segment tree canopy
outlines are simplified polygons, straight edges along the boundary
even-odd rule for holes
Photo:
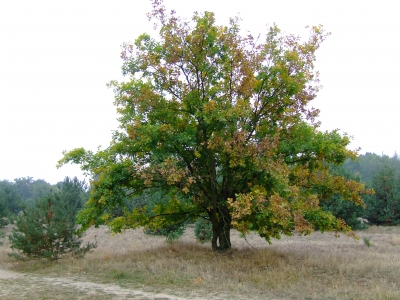
[[[213,234],[211,245],[216,250],[225,250],[231,247],[229,235],[231,226],[243,233],[256,232],[268,240],[293,233],[307,234],[316,228],[323,231],[350,231],[349,227],[319,205],[321,199],[327,199],[334,194],[339,194],[346,200],[363,205],[360,195],[367,192],[362,184],[330,173],[328,164],[341,164],[348,158],[356,158],[357,152],[347,149],[350,137],[335,131],[321,133],[317,119],[319,111],[309,105],[319,90],[318,73],[314,70],[315,52],[328,35],[321,26],[310,28],[309,40],[303,41],[297,36],[282,34],[277,26],[271,26],[263,41],[250,35],[241,33],[238,19],[231,19],[229,26],[217,26],[213,12],[194,13],[191,21],[183,20],[173,12],[167,13],[161,1],[153,0],[153,10],[148,16],[158,23],[158,38],[143,33],[134,42],[124,44],[121,56],[123,63],[122,70],[127,79],[123,82],[111,81],[110,86],[115,90],[115,99],[120,125],[108,147],[95,153],[79,148],[65,153],[58,166],[69,162],[76,163],[91,177],[92,195],[78,217],[84,228],[106,222],[115,231],[142,226],[156,228],[174,226],[202,217],[211,220]],[[111,212],[117,207],[122,207],[123,214],[115,215]],[[149,209],[148,198],[152,204]]]

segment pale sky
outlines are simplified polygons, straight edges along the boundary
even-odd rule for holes
[[[121,78],[120,44],[131,41],[144,32],[157,36],[145,14],[151,10],[150,0],[117,0],[103,1],[67,0],[1,0],[0,8],[0,181],[29,176],[55,184],[66,176],[83,178],[78,166],[65,166],[58,170],[54,167],[64,151],[80,147],[94,151],[99,146],[107,147],[111,139],[111,132],[117,128],[113,94],[105,85],[111,80]],[[326,30],[332,33],[317,52],[317,67],[323,87],[313,105],[321,110],[320,118],[322,131],[338,128],[354,137],[350,149],[362,147],[361,154],[366,152],[383,153],[391,156],[400,149],[400,141],[397,135],[400,122],[398,89],[400,85],[397,74],[400,69],[400,45],[399,36],[400,26],[399,7],[394,0],[365,1],[295,0],[290,1],[248,0],[244,1],[226,0],[204,0],[198,1],[164,0],[167,9],[175,9],[179,15],[189,19],[194,11],[215,11],[218,24],[227,24],[229,18],[239,14],[242,19],[241,27],[255,35],[266,32],[266,25],[276,23],[284,32],[307,36],[305,26],[322,24]]]

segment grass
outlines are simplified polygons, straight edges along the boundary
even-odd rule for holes
[[[0,249],[0,265],[19,272],[29,272],[49,276],[76,276],[101,283],[113,283],[125,287],[161,292],[169,292],[180,295],[202,295],[206,298],[241,299],[400,299],[400,252],[400,227],[371,227],[366,230],[358,232],[359,241],[343,236],[336,238],[330,233],[314,233],[309,236],[284,237],[270,245],[253,233],[244,239],[235,231],[232,236],[233,250],[223,254],[213,253],[209,244],[198,244],[194,238],[193,230],[189,229],[180,240],[171,244],[166,244],[163,238],[145,235],[139,230],[131,230],[119,235],[111,236],[104,228],[88,230],[85,239],[98,241],[99,247],[82,259],[65,258],[52,263],[40,261],[16,262],[4,254],[9,251],[6,243]],[[366,247],[366,240],[374,242],[373,247]]]
[[[109,300],[110,298],[108,294],[104,293],[98,291],[92,292],[88,295],[84,295],[68,287],[53,285],[50,287],[39,283],[35,283],[34,287],[29,287],[23,279],[12,279],[14,280],[1,281],[0,297],[2,300],[29,299],[42,299],[51,300],[55,299],[55,294],[57,300],[69,300],[73,299],[90,300],[94,299],[99,300]]]

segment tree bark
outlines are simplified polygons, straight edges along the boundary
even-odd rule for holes
[[[218,214],[211,213],[210,219],[212,224],[212,228],[213,234],[211,242],[212,244],[212,248],[214,251],[223,252],[227,250],[231,249],[230,233],[231,219],[229,212],[225,207],[225,211]]]

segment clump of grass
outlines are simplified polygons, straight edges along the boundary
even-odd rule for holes
[[[370,239],[370,238],[365,237],[363,238],[364,244],[368,247],[372,247],[373,245]]]

